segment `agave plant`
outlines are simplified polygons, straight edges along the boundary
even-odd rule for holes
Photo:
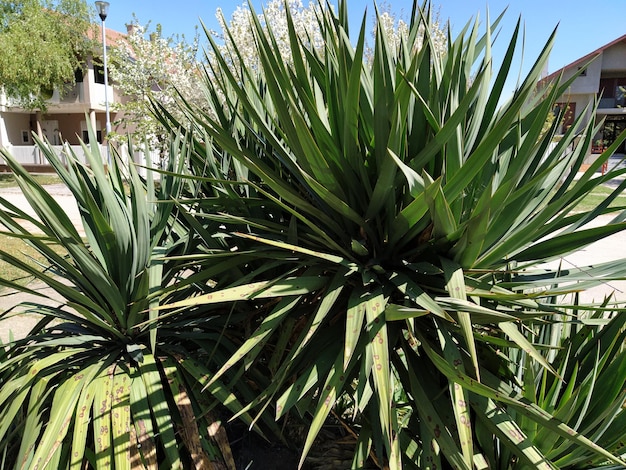
[[[63,162],[45,142],[37,141],[40,148],[77,201],[85,235],[80,234],[64,210],[5,150],[3,155],[36,215],[31,215],[1,199],[0,219],[8,235],[21,238],[47,260],[41,269],[31,267],[20,258],[0,249],[0,258],[50,287],[63,301],[50,307],[43,292],[2,279],[0,283],[33,295],[31,301],[22,304],[22,310],[39,315],[41,320],[25,338],[19,338],[5,347],[0,358],[0,448],[3,468],[134,468],[208,468],[212,461],[234,468],[218,413],[211,410],[221,402],[235,413],[242,409],[234,395],[218,381],[208,386],[212,394],[199,394],[207,382],[211,360],[221,364],[236,348],[222,332],[223,316],[212,322],[199,322],[199,314],[159,316],[156,308],[163,298],[177,299],[177,293],[167,290],[187,267],[176,255],[189,239],[172,216],[184,180],[163,173],[157,186],[149,169],[147,181],[140,177],[134,166],[120,165],[116,155],[106,171],[98,147],[83,147],[88,163],[83,165],[73,153]],[[171,166],[186,161],[176,156],[185,151],[185,143],[172,139]],[[220,350],[212,351],[219,337]]]
[[[430,5],[414,3],[409,33],[396,52],[381,27],[377,27],[371,61],[366,58],[365,17],[354,43],[349,39],[347,3],[340,1],[337,14],[327,8],[318,19],[325,45],[312,51],[299,39],[287,10],[292,62],[283,61],[272,26],[253,23],[260,67],[231,71],[231,62],[212,41],[213,61],[203,75],[210,112],[188,105],[189,132],[199,137],[190,166],[208,198],[194,200],[192,218],[208,233],[219,232],[230,248],[232,262],[227,268],[224,250],[205,250],[203,260],[220,259],[225,271],[236,264],[241,279],[217,276],[205,294],[162,307],[176,309],[245,304],[250,312],[243,344],[210,380],[212,385],[233,369],[242,377],[252,369],[272,379],[245,408],[261,417],[272,412],[277,420],[294,413],[309,421],[301,465],[338,400],[346,412],[334,414],[355,437],[353,468],[361,468],[369,457],[388,468],[488,468],[495,448],[511,450],[499,467],[555,468],[568,450],[623,465],[617,447],[597,445],[593,428],[570,425],[572,420],[542,400],[528,400],[528,389],[519,384],[505,359],[511,350],[524,351],[529,365],[560,381],[561,365],[547,360],[541,348],[527,338],[524,326],[546,316],[556,319],[564,311],[548,299],[571,288],[562,286],[579,279],[575,273],[552,273],[525,290],[513,278],[534,265],[558,257],[625,228],[623,212],[601,228],[584,226],[604,211],[623,185],[593,211],[572,211],[593,188],[625,172],[617,169],[599,177],[594,173],[623,140],[623,136],[576,179],[595,129],[578,119],[555,145],[553,140],[562,114],[547,127],[556,100],[572,82],[557,83],[539,92],[535,88],[555,37],[553,33],[534,65],[510,98],[502,95],[518,40],[519,22],[499,68],[490,53],[496,22],[487,21],[484,33],[471,21],[441,54],[430,39]],[[625,263],[613,263],[596,269],[597,278],[578,288],[624,275]],[[560,444],[557,452],[540,444],[530,428]],[[180,126],[165,109],[158,110],[163,122],[173,128]]]

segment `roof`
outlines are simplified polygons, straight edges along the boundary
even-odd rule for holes
[[[573,67],[586,65],[589,61],[598,56],[611,47],[622,42],[626,42],[626,34],[622,36],[580,58],[543,78],[541,81],[543,82],[547,82],[551,81],[564,71]]]
[[[118,31],[107,28],[105,28],[106,34],[107,50],[109,46],[116,45],[121,42],[125,39],[127,35]],[[102,34],[102,26],[99,24],[93,24],[93,27],[89,29],[88,35],[90,39],[101,42]]]

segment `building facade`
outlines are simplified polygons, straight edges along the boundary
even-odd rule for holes
[[[69,144],[78,155],[82,154],[80,141],[89,142],[88,123],[96,130],[98,141],[101,145],[106,137],[105,93],[104,72],[101,62],[93,57],[87,57],[81,70],[75,72],[76,83],[61,93],[56,89],[47,101],[48,105],[45,115],[40,111],[21,108],[18,102],[3,94],[0,88],[0,147],[5,148],[24,165],[45,165],[46,163],[34,145],[33,133],[47,140],[60,151]],[[126,35],[107,28],[107,45],[114,45]],[[107,95],[110,105],[124,98],[109,83]],[[114,112],[110,112],[112,123],[118,117]],[[95,50],[94,57],[102,55],[102,50]],[[98,25],[97,34],[102,34]]]
[[[566,112],[561,131],[564,132],[580,114],[586,112],[585,121],[593,119],[599,123],[604,120],[602,128],[593,138],[593,142],[590,153],[598,153],[615,141],[616,137],[626,128],[626,35],[625,35],[586,55],[546,77],[542,83],[553,81],[562,73],[564,81],[578,75],[566,92],[559,100],[558,106],[564,107]],[[616,150],[620,153],[626,153],[626,149],[623,143],[620,149]],[[598,107],[594,113],[593,104],[598,99]]]

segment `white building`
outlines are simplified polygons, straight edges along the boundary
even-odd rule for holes
[[[564,81],[579,73],[580,75],[573,82],[566,92],[560,99],[559,106],[567,107],[568,111],[562,125],[565,128],[573,123],[574,118],[584,111],[587,105],[599,99],[599,106],[595,114],[589,111],[585,120],[595,119],[599,122],[604,119],[603,129],[593,139],[592,153],[600,153],[603,148],[611,144],[626,127],[626,35],[617,39],[586,55],[546,77],[542,82],[554,81],[562,72]],[[626,153],[626,149],[623,144],[616,152]],[[589,63],[587,69],[583,67]]]
[[[63,144],[72,146],[78,155],[82,154],[79,139],[88,140],[88,119],[96,131],[98,142],[102,143],[106,127],[104,71],[102,66],[94,62],[93,57],[87,57],[82,69],[75,71],[76,84],[61,96],[56,89],[48,101],[48,108],[44,114],[36,110],[30,110],[19,107],[18,103],[6,96],[0,91],[0,146],[6,149],[23,164],[27,167],[45,165],[34,145],[32,132],[48,139],[50,143],[61,148]],[[122,33],[107,29],[107,46],[114,45],[126,36]],[[112,104],[121,99],[114,86],[109,85],[107,92],[109,103]],[[111,122],[118,117],[112,111]],[[96,33],[101,36],[101,30],[99,25]],[[102,51],[95,51],[95,55],[100,55]]]

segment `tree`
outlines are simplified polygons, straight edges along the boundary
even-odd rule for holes
[[[133,31],[111,51],[110,74],[112,80],[125,97],[123,101],[114,104],[114,109],[123,113],[119,125],[137,141],[146,140],[151,148],[163,150],[166,143],[164,129],[151,111],[154,102],[163,106],[179,120],[185,120],[175,103],[180,96],[186,101],[198,104],[202,97],[198,95],[201,69],[197,56],[199,40],[196,36],[190,44],[182,37],[175,36],[167,38],[162,36],[159,24],[155,31],[150,31],[149,24],[142,26],[135,17]],[[234,43],[243,56],[243,62],[250,66],[255,60],[255,45],[251,42],[252,32],[251,14],[248,8],[238,7],[228,25],[220,9],[216,10],[222,32],[206,32],[223,44],[223,49],[231,58],[231,70],[236,70],[240,62],[236,57]],[[289,2],[298,32],[313,38],[316,44],[320,45],[322,40],[316,20],[317,7],[304,8],[300,0],[293,0]],[[272,0],[265,9],[274,29],[282,28],[282,50],[286,58],[289,53],[284,5],[281,0]],[[205,59],[206,70],[215,70],[215,55],[207,52]],[[114,141],[127,138],[120,134],[111,136]],[[260,21],[266,25],[265,15],[259,15]]]
[[[289,42],[288,21],[293,22],[293,28],[306,47],[321,50],[324,42],[319,21],[325,7],[322,2],[310,2],[306,8],[301,0],[271,0],[263,7],[263,12],[257,15],[258,22],[266,31],[269,26],[273,32],[282,57],[287,63],[292,63],[291,50]],[[252,69],[256,69],[260,60],[254,38],[253,12],[245,4],[238,7],[232,15],[228,24],[219,8],[217,12],[217,18],[220,24],[221,32],[215,32],[214,37],[223,42],[219,49],[222,55],[232,60],[233,69],[237,69],[240,61]],[[374,29],[379,21],[388,41],[391,41],[392,50],[397,52],[401,41],[407,41],[410,25],[395,13],[389,4],[384,3],[381,8],[379,14],[374,17]],[[432,40],[437,53],[444,53],[447,42],[446,33],[442,28],[439,20],[437,16],[430,25]],[[416,47],[421,48],[424,31],[420,31]],[[292,20],[287,19],[286,4]],[[373,57],[371,49],[367,56]]]
[[[0,85],[7,95],[19,101],[20,105],[31,109],[38,108],[45,108],[45,101],[55,88],[62,93],[66,85],[75,83],[75,71],[80,67],[91,43],[88,33],[90,26],[90,12],[85,0],[23,0],[16,2],[0,2]]]
[[[217,10],[216,16],[220,25],[221,32],[213,32],[213,37],[223,44],[219,48],[222,55],[230,59],[233,70],[237,70],[241,63],[252,69],[258,68],[259,62],[258,50],[254,40],[254,14],[246,3],[234,10],[229,23],[227,22],[221,10]],[[287,4],[295,31],[307,47],[314,49],[323,47],[323,39],[317,19],[323,10],[319,3],[311,3],[305,8],[301,0],[289,0]],[[284,0],[271,0],[264,7],[262,13],[255,16],[264,29],[271,28],[275,35],[281,55],[286,62],[292,63],[291,51],[289,44],[289,38],[287,14]],[[209,62],[214,62],[214,56],[210,53],[207,58]]]
[[[189,43],[182,37],[162,38],[160,25],[151,33],[149,25],[142,26],[135,17],[132,33],[111,52],[110,74],[118,89],[126,96],[125,100],[114,105],[115,110],[123,112],[119,124],[137,140],[147,140],[152,149],[161,149],[166,141],[163,128],[157,120],[152,117],[152,102],[160,103],[182,123],[184,119],[175,102],[179,96],[186,101],[198,104],[204,99],[199,93],[200,70],[197,58],[198,38]],[[322,4],[311,2],[306,8],[301,0],[288,0],[287,5],[291,19],[287,20],[287,12],[284,0],[271,0],[264,7],[262,13],[256,14],[245,4],[236,8],[228,22],[219,8],[216,14],[221,31],[207,31],[223,58],[228,61],[230,70],[236,75],[244,64],[249,71],[259,69],[259,59],[257,47],[254,41],[254,22],[258,21],[263,29],[273,31],[283,60],[287,63],[292,63],[288,21],[292,21],[292,26],[304,46],[312,50],[321,50],[324,43],[319,21],[325,8]],[[402,19],[397,19],[389,6],[384,5],[380,17],[381,25],[393,43],[394,50],[399,50],[400,41],[406,41],[409,27]],[[433,27],[431,32],[437,52],[444,52],[446,44],[446,36],[437,21],[432,23]],[[214,74],[219,68],[212,47],[204,58],[207,73]],[[114,135],[112,140],[120,140],[126,136]]]
[[[183,37],[164,38],[159,24],[154,32],[150,32],[149,25],[142,26],[134,17],[132,32],[111,51],[110,71],[112,80],[125,97],[122,101],[114,104],[114,109],[123,112],[123,117],[120,121],[122,128],[140,141],[146,139],[151,148],[159,150],[165,141],[164,128],[152,117],[151,108],[154,101],[178,115],[174,103],[180,94],[187,100],[196,101],[195,93],[198,87],[194,86],[197,80],[198,64],[196,60],[198,41],[196,37],[190,45]],[[126,136],[112,135],[112,140],[120,140]]]
[[[392,51],[397,54],[400,50],[400,43],[409,41],[410,26],[401,15],[400,18],[393,10],[390,4],[386,3],[382,4],[380,12],[375,19],[375,25],[379,23],[382,31],[384,32]],[[430,36],[434,51],[439,54],[445,53],[447,45],[447,36],[442,24],[437,11],[431,20],[430,27]],[[417,36],[417,40],[413,42],[414,53],[423,47],[424,41],[425,26],[421,24]],[[370,56],[374,52],[369,50]]]

